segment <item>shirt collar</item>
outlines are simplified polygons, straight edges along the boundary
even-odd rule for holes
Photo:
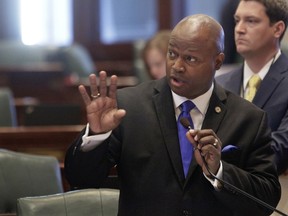
[[[275,56],[271,60],[266,63],[264,67],[262,67],[262,69],[257,73],[260,77],[262,81],[268,72],[271,66],[279,57],[281,54],[281,50],[279,49]],[[248,65],[246,61],[244,63],[243,85],[243,89],[246,89],[247,84],[252,75],[254,75],[254,74]]]
[[[209,90],[202,95],[201,95],[198,97],[191,100],[195,105],[196,107],[203,116],[205,115],[208,108],[209,103],[214,87],[214,85],[213,82]],[[180,96],[175,93],[172,90],[172,95],[174,103],[174,108],[177,109],[184,101],[188,100],[190,100],[185,97]]]

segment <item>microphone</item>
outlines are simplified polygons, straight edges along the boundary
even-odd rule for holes
[[[270,210],[271,210],[278,213],[279,214],[284,216],[288,216],[288,215],[275,208],[267,203],[257,198],[246,192],[231,184],[219,178],[211,172],[205,159],[203,155],[202,154],[201,149],[195,148],[199,150],[203,163],[209,174],[211,175],[212,179],[217,180],[224,186],[225,185],[229,186],[231,188],[236,191],[240,194],[263,206]],[[180,122],[183,126],[189,130],[192,129],[192,128],[188,119],[186,118],[182,118],[181,117]]]

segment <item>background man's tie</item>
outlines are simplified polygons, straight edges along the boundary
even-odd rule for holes
[[[188,140],[186,137],[186,135],[187,129],[181,125],[180,120],[183,117],[188,119],[192,128],[194,128],[194,126],[190,115],[190,111],[195,107],[194,103],[188,100],[187,100],[180,105],[181,112],[178,118],[177,124],[178,128],[178,132],[180,147],[182,160],[185,177],[187,175],[192,157],[193,153],[193,149],[192,145]]]
[[[253,99],[259,86],[261,82],[261,79],[258,74],[254,75],[249,79],[248,84],[248,89],[249,87],[248,91],[245,96],[245,99],[251,102]]]

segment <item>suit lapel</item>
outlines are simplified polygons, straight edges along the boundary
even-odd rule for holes
[[[243,67],[236,69],[235,71],[229,72],[229,78],[226,84],[226,86],[225,88],[234,93],[238,95],[240,95],[242,86],[243,75],[242,70],[243,72]]]
[[[216,84],[210,100],[208,109],[206,113],[205,118],[202,125],[202,129],[210,129],[214,130],[215,133],[217,133],[219,127],[226,112],[226,107],[223,103],[222,101],[226,99],[227,96],[223,88]]]
[[[282,73],[288,70],[287,65],[286,67],[288,59],[282,54],[277,61],[273,64],[269,70],[269,71],[262,82],[253,100],[253,103],[258,106],[258,107],[263,108],[265,104],[269,99],[279,84],[283,79],[283,77]]]
[[[166,80],[163,82],[157,82],[160,84],[156,88],[156,93],[153,98],[154,103],[160,126],[166,146],[170,159],[170,161],[174,169],[180,184],[183,185],[184,177],[179,146],[177,127],[175,116],[175,112],[173,102],[171,91]]]

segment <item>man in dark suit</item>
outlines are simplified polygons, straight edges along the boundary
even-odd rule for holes
[[[211,173],[273,206],[277,206],[281,191],[276,170],[273,164],[274,157],[271,147],[271,136],[265,113],[257,107],[236,95],[228,92],[213,82],[215,73],[221,66],[224,60],[224,33],[222,27],[211,17],[202,14],[187,17],[180,21],[172,31],[167,54],[167,77],[159,80],[144,82],[137,86],[117,90],[117,77],[112,75],[109,89],[107,93],[106,74],[103,70],[99,75],[99,86],[95,75],[89,75],[91,98],[83,85],[78,87],[86,106],[88,125],[67,151],[65,163],[66,177],[73,188],[101,187],[111,167],[116,165],[120,181],[119,216],[177,216],[181,215],[216,216],[270,215],[270,210],[239,194],[232,188],[211,177]],[[189,100],[196,105],[190,112],[195,127],[187,132],[186,136],[194,147],[194,153],[189,156],[191,161],[187,176],[184,172],[177,132],[177,120],[182,102]],[[204,167],[200,156],[200,150],[209,168]]]
[[[244,65],[237,69],[220,76],[216,78],[217,82],[227,89],[243,97],[249,92],[248,81],[253,74],[258,74],[262,81],[258,86],[257,92],[252,101],[256,105],[267,112],[269,124],[272,130],[272,137],[273,139],[272,146],[276,154],[276,163],[279,174],[283,173],[288,167],[288,75],[288,58],[280,50],[280,42],[285,32],[288,21],[288,8],[286,0],[281,0],[277,1],[271,0],[266,1],[260,0],[241,0],[235,13],[235,40],[238,53],[244,58]]]

